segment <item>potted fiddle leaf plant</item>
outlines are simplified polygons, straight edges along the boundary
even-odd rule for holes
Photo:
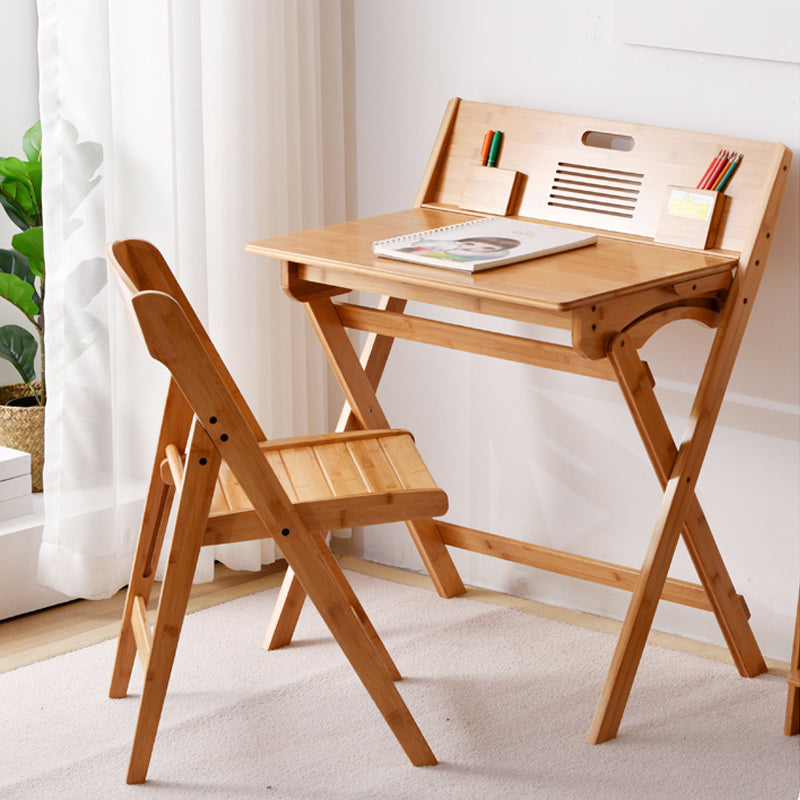
[[[34,491],[41,491],[41,475],[43,460],[45,390],[44,367],[44,327],[43,304],[45,284],[45,269],[42,227],[42,201],[41,126],[39,121],[24,133],[22,145],[25,159],[14,157],[0,158],[0,203],[11,221],[21,230],[11,238],[11,248],[0,248],[0,295],[19,311],[30,324],[27,328],[13,322],[0,326],[0,357],[12,365],[21,378],[21,383],[0,387],[0,445],[31,453],[31,472]],[[41,355],[41,377],[37,381],[35,364],[37,352]]]

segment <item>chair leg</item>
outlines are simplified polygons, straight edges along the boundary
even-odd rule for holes
[[[145,510],[131,576],[129,583],[117,647],[109,694],[110,698],[120,698],[126,696],[136,652],[136,646],[132,621],[134,605],[140,596],[146,608],[149,601],[154,581],[156,568],[162,547],[164,535],[174,495],[174,487],[168,486],[159,480],[152,482],[145,505]]]
[[[146,500],[123,615],[109,694],[113,698],[120,698],[126,695],[136,651],[132,623],[133,608],[137,597],[141,597],[145,607],[149,601],[157,565],[174,496],[174,487],[166,486],[161,477],[161,460],[168,444],[173,443],[182,451],[187,441],[193,417],[193,413],[175,382],[171,380],[168,389],[159,437]]]
[[[382,659],[378,655],[372,640],[353,610],[348,594],[342,589],[346,579],[334,557],[327,558],[323,552],[327,547],[321,535],[304,533],[296,536],[288,535],[281,541],[281,548],[287,560],[301,581],[310,599],[317,609],[411,762],[416,766],[437,764],[436,759],[391,678]],[[316,547],[309,547],[309,538],[317,538]]]
[[[800,733],[800,672],[796,672],[794,679],[798,683],[794,684],[790,683],[788,691],[787,700],[786,717],[784,730],[785,734],[790,736]]]
[[[465,594],[466,590],[458,572],[444,543],[434,520],[427,518],[405,522],[428,573],[440,597],[449,598]]]
[[[143,655],[145,678],[127,778],[129,784],[144,782],[146,777],[189,596],[220,464],[220,457],[204,430],[196,425],[187,457],[180,503],[176,520],[175,531],[160,596],[158,610],[149,653]]]
[[[306,593],[290,566],[286,572],[262,647],[268,650],[274,650],[290,644],[299,615],[302,609]],[[382,661],[393,680],[401,679],[400,673],[378,635],[351,586],[342,573],[341,587],[347,596],[352,610],[372,642],[377,655]],[[320,550],[322,558],[336,560],[327,545],[323,542],[324,550]]]
[[[352,587],[344,575],[338,562],[321,536],[315,536],[313,540],[319,550],[321,555],[329,565],[331,572],[337,580],[348,601],[353,613],[363,628],[369,639],[378,658],[383,664],[391,680],[400,680],[402,676],[390,656],[384,645],[382,640],[373,626]]]
[[[785,723],[784,731],[786,735],[795,735],[800,733],[800,595],[799,593],[791,660],[789,669],[788,682],[788,690]]]
[[[262,647],[268,650],[273,650],[281,648],[290,644],[306,597],[305,591],[291,568],[288,567],[284,577],[280,591],[269,622]]]

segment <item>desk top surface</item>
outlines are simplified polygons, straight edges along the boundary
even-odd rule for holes
[[[334,286],[401,297],[417,297],[427,288],[434,294],[468,295],[549,311],[566,312],[600,302],[634,296],[639,293],[730,271],[738,262],[737,255],[682,250],[644,242],[601,236],[595,245],[484,271],[474,274],[398,261],[374,256],[371,247],[373,241],[458,223],[474,217],[457,212],[420,208],[407,210],[249,243],[247,252],[311,267],[308,279]]]

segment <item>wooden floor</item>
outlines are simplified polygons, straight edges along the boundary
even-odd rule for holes
[[[108,599],[96,601],[78,600],[0,622],[0,673],[90,645],[117,636],[125,600],[125,589]],[[279,585],[286,568],[285,561],[281,560],[273,564],[264,566],[260,572],[233,571],[220,564],[215,565],[215,580],[210,583],[196,584],[192,590],[188,609],[190,613]],[[160,584],[156,582],[149,607],[153,614],[157,603]]]
[[[125,597],[124,590],[110,599],[101,601],[76,601],[0,622],[0,673],[14,669],[117,636]],[[189,613],[280,585],[286,566],[282,560],[254,572],[233,571],[220,564],[216,564],[215,579],[212,583],[194,585],[189,603]],[[477,601],[514,608],[520,611],[595,630],[617,635],[621,627],[621,622],[582,612],[560,608],[494,591],[469,587],[466,596]],[[432,581],[426,575],[368,562],[350,555],[337,556],[343,568],[380,578],[433,591]],[[733,661],[726,648],[699,642],[675,635],[652,631],[648,640],[653,644],[728,663]],[[785,676],[788,672],[788,662],[766,659],[770,673]],[[150,605],[151,613],[157,603],[158,582]]]

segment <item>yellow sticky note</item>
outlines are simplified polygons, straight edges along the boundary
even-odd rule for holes
[[[697,203],[694,218],[701,220],[705,220],[708,218],[710,210],[710,205],[706,203]]]
[[[676,192],[673,192],[671,196],[669,207],[669,214],[675,216],[681,216],[683,213],[684,201],[684,197]]]

